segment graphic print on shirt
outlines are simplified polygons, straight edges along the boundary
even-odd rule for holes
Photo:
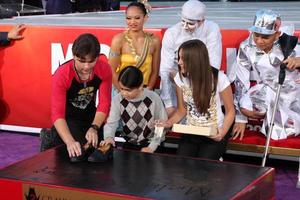
[[[94,93],[93,94],[94,90],[94,87],[85,87],[80,90],[79,89],[78,95],[72,102],[72,104],[73,106],[81,109],[85,109],[91,101],[93,99]]]
[[[93,76],[95,77],[91,80],[85,83],[79,82],[74,78],[73,79],[70,87],[67,92],[67,94],[68,104],[75,108],[82,110],[90,109],[93,104],[94,106],[95,102],[95,98],[96,92],[99,87],[101,81],[97,76]]]

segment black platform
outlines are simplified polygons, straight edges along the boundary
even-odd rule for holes
[[[190,199],[194,199],[198,200],[205,199],[211,200],[216,199],[261,199],[265,200],[274,198],[274,168],[252,166],[248,165],[178,157],[171,155],[166,155],[150,154],[132,151],[114,150],[114,159],[105,163],[70,163],[64,146],[59,148],[41,153],[31,158],[12,165],[4,169],[0,170],[0,199],[26,199],[25,195],[34,194],[41,199],[46,199],[50,197],[54,199],[145,199],[165,199],[169,200]]]

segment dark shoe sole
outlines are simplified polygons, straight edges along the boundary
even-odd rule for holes
[[[89,162],[98,163],[103,163],[108,161],[109,160],[113,159],[113,155],[110,155],[106,158],[102,158],[104,159],[100,158],[102,159],[91,157],[89,157],[88,160]]]
[[[100,162],[105,162],[113,158],[113,149],[111,146],[110,149],[105,153],[104,153],[98,149],[95,149],[93,153],[88,157],[88,161],[91,162],[97,162],[102,163]]]
[[[70,162],[74,163],[86,161],[90,155],[91,155],[93,151],[92,152],[93,148],[91,147],[85,150],[84,150],[82,146],[81,149],[82,154],[80,156],[70,157]]]

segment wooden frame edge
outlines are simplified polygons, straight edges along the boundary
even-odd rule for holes
[[[229,142],[227,146],[227,150],[231,150],[242,151],[258,153],[263,153],[265,148],[266,147],[262,145],[248,144],[241,144]],[[269,154],[279,155],[288,156],[292,156],[299,157],[300,155],[300,149],[288,148],[282,147],[278,147],[270,146],[269,150]]]

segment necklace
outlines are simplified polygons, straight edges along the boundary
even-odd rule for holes
[[[141,58],[141,56],[136,53],[136,50],[133,44],[133,39],[130,37],[129,32],[130,31],[126,31],[125,34],[125,36],[124,36],[131,50],[131,54],[132,54],[136,62],[138,62]],[[144,31],[143,33],[145,34]]]
[[[75,62],[74,60],[73,67],[73,68],[80,82],[83,83],[84,87],[85,90],[87,86],[87,83],[90,79],[91,75],[91,71],[88,75],[88,78],[83,80],[80,76],[75,66]]]

